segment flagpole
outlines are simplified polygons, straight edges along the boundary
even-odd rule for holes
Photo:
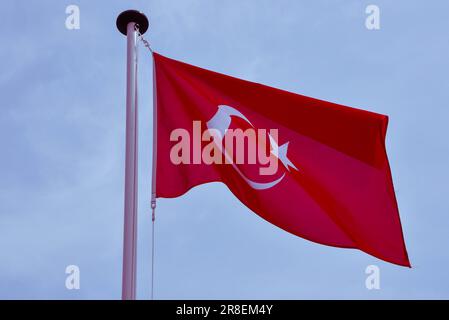
[[[122,280],[122,300],[136,300],[136,274],[137,232],[137,202],[138,188],[137,184],[138,176],[138,147],[137,138],[138,134],[137,85],[137,76],[136,72],[137,68],[137,52],[136,46],[137,36],[136,25],[138,25],[140,34],[144,34],[148,28],[148,20],[144,14],[135,10],[128,10],[121,13],[117,18],[116,25],[119,31],[127,37],[127,69],[126,104],[126,141],[125,174],[124,209],[123,259]]]

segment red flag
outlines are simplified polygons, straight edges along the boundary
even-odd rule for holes
[[[337,247],[357,248],[383,260],[403,266],[410,266],[405,246],[385,145],[388,116],[335,104],[224,75],[187,64],[154,53],[157,115],[156,196],[167,198],[178,197],[194,186],[215,181],[223,182],[239,200],[262,218],[291,233],[314,242]]]

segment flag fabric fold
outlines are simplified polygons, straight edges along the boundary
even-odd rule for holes
[[[246,206],[265,220],[297,236],[325,245],[347,248],[356,248],[383,260],[403,266],[410,266],[405,244],[385,144],[388,116],[327,102],[221,74],[168,58],[154,52],[155,109],[157,107],[156,154],[156,196],[166,198],[179,197],[193,187],[210,182],[222,182]],[[244,147],[243,156],[239,158],[240,147]]]

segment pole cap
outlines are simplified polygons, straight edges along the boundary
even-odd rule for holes
[[[146,15],[139,11],[135,10],[126,10],[119,14],[117,18],[116,23],[117,28],[120,32],[126,36],[127,34],[127,26],[130,22],[134,22],[139,25],[139,31],[142,35],[143,34],[148,30],[149,24],[148,17],[147,19]]]

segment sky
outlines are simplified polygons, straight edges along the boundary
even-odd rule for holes
[[[180,198],[158,200],[155,241],[155,299],[449,299],[449,206],[448,201],[449,125],[449,59],[449,5],[447,1],[316,0],[312,1],[260,0],[222,1],[215,0],[145,1],[46,1],[4,0],[0,4],[0,218],[0,299],[121,299],[124,169],[126,40],[115,28],[115,19],[121,11],[133,8],[147,13],[151,27],[145,35],[154,50],[169,57],[219,72],[317,98],[388,115],[390,119],[387,137],[387,148],[408,252],[413,267],[409,269],[384,262],[358,250],[334,248],[313,243],[290,234],[268,223],[241,204],[222,184],[214,183],[196,187]],[[151,236],[150,192],[151,186],[152,96],[152,56],[140,45],[139,54],[139,215],[137,297],[142,300],[150,298]],[[365,9],[370,3],[380,7],[380,30],[367,30]],[[67,265],[77,265],[80,271],[80,290],[68,290],[65,286]],[[80,7],[80,30],[66,29],[66,7],[72,4]],[[368,290],[365,284],[368,265],[377,265],[380,271],[380,289]]]

